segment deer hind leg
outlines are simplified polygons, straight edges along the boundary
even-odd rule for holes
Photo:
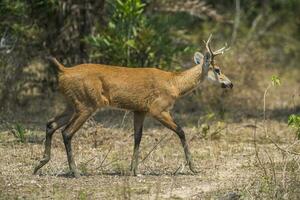
[[[44,155],[37,166],[36,166],[34,170],[34,174],[36,174],[38,170],[48,163],[51,157],[51,149],[52,137],[55,131],[68,123],[71,118],[73,113],[73,109],[69,107],[62,113],[62,114],[48,121],[47,125],[46,126],[46,135],[45,146]]]
[[[196,173],[191,157],[191,154],[189,150],[188,143],[187,145],[185,134],[181,127],[174,121],[169,112],[164,111],[159,114],[155,114],[153,117],[163,124],[166,127],[172,130],[176,133],[180,140],[183,148],[184,149],[185,157],[187,164],[192,172],[195,173]]]
[[[67,155],[68,162],[70,170],[76,178],[80,177],[80,174],[76,166],[73,155],[71,141],[74,135],[92,114],[93,114],[94,110],[94,109],[87,107],[83,107],[75,113],[71,121],[62,132],[63,139]]]
[[[138,164],[139,148],[142,136],[144,119],[145,119],[145,113],[143,112],[139,112],[135,111],[134,114],[134,147],[132,159],[131,164],[131,170],[134,176],[138,175],[137,174],[136,172],[137,170]]]

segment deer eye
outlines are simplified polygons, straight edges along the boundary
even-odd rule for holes
[[[220,74],[220,69],[216,68],[215,67],[215,72],[218,74]]]

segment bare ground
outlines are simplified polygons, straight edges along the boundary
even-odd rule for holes
[[[54,138],[51,161],[41,171],[37,176],[32,175],[33,168],[41,157],[43,152],[43,135],[41,131],[29,131],[26,143],[20,143],[9,131],[1,133],[0,154],[0,188],[1,198],[8,199],[22,198],[27,199],[39,199],[43,198],[58,199],[158,199],[209,199],[230,198],[230,195],[237,195],[246,198],[255,198],[257,183],[263,174],[263,170],[259,165],[256,152],[265,164],[270,163],[266,153],[272,158],[272,162],[282,162],[282,151],[277,148],[273,142],[266,138],[262,122],[255,125],[253,119],[240,123],[223,124],[224,128],[219,131],[217,125],[213,126],[207,136],[203,138],[203,131],[199,128],[185,128],[187,133],[192,154],[199,173],[193,175],[184,165],[184,159],[182,149],[176,136],[168,130],[163,128],[154,128],[146,129],[143,137],[141,151],[141,161],[150,152],[149,156],[138,166],[140,174],[136,177],[128,175],[133,143],[132,130],[121,128],[105,128],[93,122],[87,123],[84,128],[73,140],[77,164],[81,170],[83,176],[78,179],[71,178],[68,174],[68,169],[65,152],[61,135],[57,132]],[[268,121],[268,136],[283,149],[294,141],[294,134],[285,123],[274,121]],[[277,174],[283,173],[280,169],[276,169]],[[254,137],[257,147],[255,148]]]

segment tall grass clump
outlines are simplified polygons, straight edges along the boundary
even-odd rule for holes
[[[13,129],[13,133],[16,138],[22,143],[25,143],[26,140],[25,135],[26,131],[24,127],[20,124],[16,124],[14,128]]]

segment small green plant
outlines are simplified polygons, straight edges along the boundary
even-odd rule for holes
[[[26,131],[24,127],[20,124],[16,124],[14,128],[13,129],[13,133],[16,138],[18,138],[21,143],[25,143],[26,140],[25,135]]]
[[[79,194],[78,196],[79,200],[86,200],[87,198],[87,193],[82,190],[81,191],[80,189]]]
[[[267,87],[264,92],[263,103],[263,115],[264,125],[266,121],[266,97],[269,90],[272,86],[279,86],[281,85],[281,81],[279,77],[275,75],[272,75],[271,80],[271,82]],[[265,128],[265,132],[267,132],[266,130]]]
[[[79,165],[79,170],[80,168],[81,173],[86,174],[88,173],[87,163],[83,163]]]
[[[227,127],[225,123],[221,121],[218,121],[215,129],[210,135],[210,137],[212,140],[215,139],[220,139],[221,135],[222,135],[222,131]]]
[[[198,121],[198,127],[201,132],[201,136],[205,139],[209,139],[213,140],[214,139],[218,139],[221,137],[222,131],[226,128],[226,124],[225,123],[221,121],[217,121],[217,123],[216,125],[212,126],[212,121],[215,125],[216,120],[216,115],[213,113],[209,113],[206,115],[201,117]],[[200,124],[201,122],[201,126]]]
[[[274,75],[271,77],[271,79],[272,85],[275,86],[280,86],[281,85],[281,81],[278,76]]]
[[[289,116],[288,121],[288,125],[296,129],[296,132],[295,132],[298,139],[300,139],[300,115],[293,114]]]
[[[210,126],[206,123],[202,124],[201,123],[200,131],[201,129],[201,133],[205,139],[206,137],[207,139],[208,132],[209,134]]]

